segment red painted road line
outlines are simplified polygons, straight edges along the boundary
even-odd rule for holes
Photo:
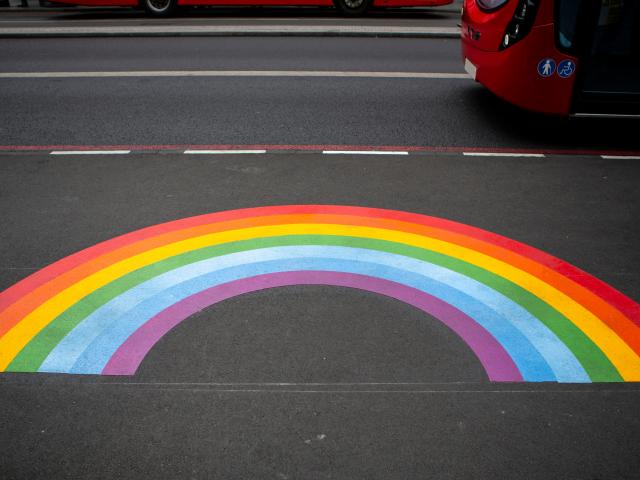
[[[255,150],[280,151],[316,151],[320,152],[328,150],[355,151],[406,151],[416,153],[460,153],[464,152],[495,153],[565,155],[578,155],[599,156],[603,155],[616,156],[640,156],[640,150],[556,149],[535,148],[531,149],[499,147],[430,146],[366,145],[319,145],[261,144],[232,145],[226,144],[167,144],[149,145],[119,144],[117,145],[0,145],[0,152],[56,151],[79,150],[117,150],[148,151],[219,150]]]

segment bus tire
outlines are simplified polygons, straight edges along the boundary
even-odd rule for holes
[[[141,5],[144,9],[147,14],[152,16],[163,17],[170,16],[175,12],[177,5],[177,0],[140,0]]]
[[[334,0],[334,4],[340,13],[346,16],[360,16],[367,12],[372,2],[371,0]]]

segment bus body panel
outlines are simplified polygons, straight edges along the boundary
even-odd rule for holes
[[[441,6],[453,3],[453,0],[385,0],[374,0],[373,4],[375,8],[376,7],[430,7]]]
[[[199,5],[203,6],[207,5],[216,6],[275,6],[333,6],[332,0],[178,0],[178,5]],[[451,4],[454,0],[374,0],[374,6],[379,7],[410,7],[439,6]],[[56,0],[56,3],[84,6],[113,6],[134,7],[139,5],[138,0]]]
[[[244,6],[250,6],[254,5],[265,6],[332,6],[333,4],[331,0],[178,0],[178,5],[191,6]]]
[[[474,0],[466,0],[464,4],[461,33],[462,39],[470,42],[474,49],[486,51],[497,51],[504,36],[506,27],[513,16],[516,6],[516,2],[510,2],[500,9],[493,12],[486,12],[480,9]]]
[[[575,74],[568,78],[562,78],[555,73],[548,77],[541,76],[538,72],[538,64],[545,59],[552,58],[557,66],[562,60],[572,60],[579,70],[577,59],[562,53],[555,49],[549,39],[553,37],[553,25],[533,27],[526,39],[505,50],[486,51],[475,48],[471,39],[463,39],[462,51],[464,56],[476,66],[476,80],[500,97],[513,104],[534,111],[552,114],[566,115],[570,113],[572,95],[575,79]]]
[[[489,12],[483,11],[477,4],[476,0],[465,0],[462,20],[464,27],[462,31],[463,38],[472,36],[474,32],[480,34],[479,38],[473,43],[475,48],[488,51],[497,51],[503,39],[505,32],[507,26],[513,17],[518,3],[517,1],[510,1],[502,7],[496,10]],[[552,24],[554,20],[554,11],[553,2],[549,1],[541,0],[535,20],[534,26],[540,26]]]
[[[131,7],[139,5],[137,0],[55,0],[55,4],[61,4],[79,6],[113,6]]]
[[[545,113],[564,115],[574,114],[640,116],[640,0],[537,0],[537,11],[534,4],[520,0],[510,0],[490,13],[479,8],[478,0],[465,0],[461,27],[462,51],[467,71],[496,95],[522,108]]]
[[[249,6],[253,5],[268,6],[333,6],[333,0],[179,0],[179,5],[210,5],[231,6],[236,5]],[[374,0],[374,7],[397,7],[430,6],[439,6],[449,4],[454,0]]]
[[[580,65],[577,59],[556,49],[554,39],[553,12],[553,2],[542,0],[533,26],[526,36],[508,48],[500,49],[508,25],[514,14],[518,2],[511,1],[502,8],[493,12],[483,12],[477,5],[475,0],[466,0],[461,24],[462,52],[464,59],[468,59],[476,68],[475,79],[498,96],[511,103],[526,109],[548,114],[569,115],[571,108],[571,101],[576,75],[572,74],[569,78],[561,78],[555,70],[550,76],[544,77],[538,73],[538,65],[546,59],[552,59],[556,66],[566,59],[573,62],[576,72]]]

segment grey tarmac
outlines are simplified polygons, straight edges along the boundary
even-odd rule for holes
[[[529,244],[581,268],[638,301],[640,297],[640,160],[625,156],[640,152],[637,122],[549,118],[518,111],[466,78],[167,77],[0,79],[0,145],[10,149],[0,153],[0,291],[64,256],[136,229],[194,215],[247,207],[290,204],[332,204],[387,208],[441,217],[468,224]],[[294,286],[242,295],[205,309],[174,329],[153,348],[134,377],[2,373],[0,379],[0,479],[96,478],[381,479],[395,478],[635,479],[640,468],[639,384],[492,384],[468,345],[437,320],[393,299],[342,287]],[[464,73],[456,39],[328,38],[218,38],[0,39],[0,72],[297,71]],[[323,149],[393,146],[412,150],[405,155],[354,153],[322,154]],[[207,145],[263,150],[267,153],[183,154]],[[60,151],[99,148],[132,152],[74,155]],[[504,156],[505,150],[544,156]]]
[[[134,377],[89,377],[48,374],[4,374],[0,376],[0,440],[5,478],[400,478],[634,478],[639,467],[640,419],[637,412],[640,390],[637,384],[558,385],[552,384],[491,384],[466,344],[436,320],[394,300],[342,287],[287,287],[241,296],[206,309],[172,331],[155,346]],[[96,242],[159,222],[221,210],[262,205],[324,203],[391,208],[439,216],[484,228],[535,246],[581,267],[634,298],[640,298],[640,230],[638,226],[640,162],[633,160],[607,160],[597,157],[518,158],[439,155],[388,156],[289,154],[243,155],[196,155],[148,154],[73,156],[39,154],[0,155],[3,224],[12,226],[0,232],[0,289],[8,286],[34,270]]]

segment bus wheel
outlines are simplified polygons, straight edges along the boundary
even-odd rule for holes
[[[144,9],[149,15],[156,16],[168,16],[172,14],[176,10],[177,0],[141,0],[141,4]]]
[[[370,0],[333,0],[336,7],[343,15],[350,16],[357,16],[362,15],[369,9],[371,2]]]

